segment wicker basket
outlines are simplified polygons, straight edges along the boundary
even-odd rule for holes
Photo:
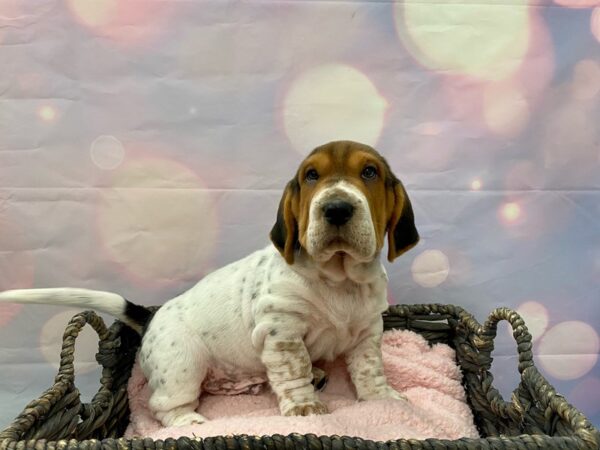
[[[88,311],[75,315],[65,330],[59,371],[53,386],[29,404],[8,428],[0,432],[0,450],[60,450],[124,450],[193,450],[295,450],[299,449],[324,450],[354,449],[359,450],[443,449],[597,449],[600,445],[600,432],[576,409],[568,403],[539,373],[532,362],[531,337],[519,315],[506,308],[496,309],[483,326],[461,308],[450,305],[393,305],[384,315],[385,328],[409,329],[421,333],[430,343],[443,342],[454,348],[464,375],[463,383],[482,439],[439,440],[435,439],[375,442],[353,437],[303,435],[295,434],[288,436],[220,436],[202,439],[186,438],[159,440],[121,438],[128,424],[127,383],[140,341],[139,335],[120,322],[116,322],[108,329],[94,312]],[[499,320],[507,320],[512,327],[518,350],[521,381],[507,403],[492,385],[493,377],[489,371],[492,361],[491,354]],[[89,404],[81,403],[79,393],[74,384],[74,344],[79,333],[87,322],[95,329],[100,338],[97,360],[103,368],[99,391]]]

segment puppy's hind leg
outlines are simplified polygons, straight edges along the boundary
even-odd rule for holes
[[[169,337],[154,344],[150,350],[142,349],[142,367],[150,384],[152,392],[149,402],[149,406],[158,420],[165,426],[182,426],[204,422],[208,420],[195,411],[198,406],[202,382],[208,371],[208,353],[202,343],[193,340],[178,333],[172,333]]]

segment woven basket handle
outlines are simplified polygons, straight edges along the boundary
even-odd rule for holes
[[[513,336],[516,342],[519,362],[518,369],[522,379],[527,369],[534,366],[532,348],[532,338],[521,316],[513,310],[503,307],[494,310],[482,326],[469,314],[464,312],[462,316],[462,323],[473,333],[472,338],[473,342],[478,349],[487,356],[489,363],[484,366],[485,371],[481,372],[483,393],[487,399],[493,412],[501,417],[510,418],[518,423],[523,420],[524,411],[517,394],[518,389],[513,391],[510,402],[506,402],[492,384],[493,377],[489,374],[492,361],[491,354],[494,349],[494,340],[497,335],[497,325],[502,320],[506,320],[512,328]]]
[[[489,352],[493,350],[493,342],[497,334],[497,326],[500,321],[505,320],[509,323],[512,328],[512,333],[517,345],[518,358],[519,360],[518,369],[521,375],[529,367],[533,366],[532,338],[521,316],[515,311],[505,307],[494,309],[478,334],[490,345]]]
[[[64,334],[59,369],[53,386],[48,389],[37,399],[30,402],[8,428],[0,434],[0,442],[4,439],[15,441],[23,439],[56,439],[66,436],[73,436],[84,437],[94,430],[100,420],[105,420],[105,416],[110,413],[113,400],[111,394],[112,380],[111,371],[103,364],[103,373],[100,381],[101,387],[90,404],[81,404],[79,393],[74,384],[74,359],[75,341],[84,326],[89,323],[98,334],[100,339],[99,345],[100,355],[103,348],[110,346],[109,332],[101,318],[92,311],[85,311],[74,316],[67,325]]]
[[[109,332],[102,318],[92,311],[85,311],[75,315],[69,322],[64,332],[59,369],[55,381],[61,381],[69,383],[74,383],[75,370],[74,365],[75,342],[81,331],[86,324],[91,325],[98,335],[100,340],[100,344],[108,338]],[[101,382],[102,386],[110,389],[111,382],[102,376]]]
[[[80,419],[77,424],[75,434],[80,439],[87,438],[106,422],[112,412],[115,400],[114,394],[111,390],[113,386],[113,371],[110,362],[111,358],[106,355],[114,355],[120,344],[120,340],[115,342],[110,340],[110,333],[101,317],[92,311],[85,311],[74,316],[66,327],[63,337],[60,366],[55,381],[67,383],[74,387],[74,358],[75,342],[83,327],[89,323],[99,336],[99,344],[96,359],[102,367],[102,374],[100,380],[100,388],[89,403],[81,403],[78,412]]]

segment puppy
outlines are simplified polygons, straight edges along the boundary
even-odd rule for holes
[[[325,414],[327,410],[313,387],[312,363],[344,357],[359,400],[404,398],[390,387],[384,376],[380,346],[383,329],[382,313],[387,307],[387,276],[379,257],[387,233],[389,262],[416,245],[419,239],[409,198],[384,158],[369,146],[347,141],[337,141],[318,147],[303,161],[284,191],[270,236],[273,244],[211,273],[186,292],[168,301],[152,316],[146,308],[134,304],[114,293],[71,288],[14,290],[0,293],[0,301],[70,305],[98,310],[113,315],[144,335],[139,354],[141,366],[152,392],[148,405],[164,426],[179,426],[205,422],[205,418],[196,412],[201,392],[246,392],[267,381],[277,398],[282,415]]]

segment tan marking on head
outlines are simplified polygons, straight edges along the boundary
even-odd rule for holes
[[[365,196],[369,204],[370,211],[375,228],[376,238],[378,248],[382,247],[388,221],[391,215],[390,208],[387,204],[385,181],[389,171],[387,163],[374,149],[365,145],[348,141],[340,141],[327,144],[316,149],[302,163],[298,172],[301,190],[299,230],[300,244],[305,245],[306,232],[308,223],[308,213],[312,199],[321,189],[337,181],[345,180],[360,190]],[[370,165],[376,168],[378,176],[371,180],[362,179],[362,171]],[[319,175],[317,182],[301,183],[301,179],[305,181],[307,172],[314,169]]]
[[[301,164],[295,176],[288,184],[281,199],[276,223],[271,232],[271,239],[290,265],[294,261],[293,251],[299,246],[306,247],[306,238],[310,206],[313,198],[320,190],[337,181],[349,182],[363,193],[368,202],[374,228],[378,251],[383,247],[385,235],[388,231],[388,257],[390,261],[416,244],[418,240],[411,206],[403,186],[392,172],[386,160],[374,149],[366,145],[349,141],[334,141],[319,147],[312,151]],[[372,179],[363,179],[362,172],[368,165],[376,168],[377,176]],[[311,171],[317,171],[318,180],[307,180],[307,174]]]

